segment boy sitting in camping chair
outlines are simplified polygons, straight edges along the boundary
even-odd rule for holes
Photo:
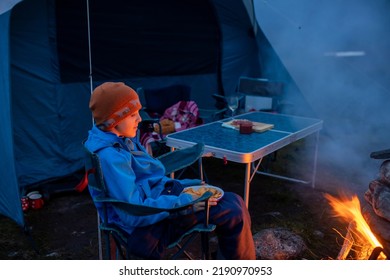
[[[105,183],[110,196],[116,199],[141,205],[165,208],[180,206],[197,199],[197,196],[182,192],[184,186],[189,183],[191,179],[179,180],[172,179],[164,175],[164,167],[160,161],[149,155],[139,143],[136,136],[139,123],[141,119],[139,112],[141,106],[137,93],[131,88],[122,83],[107,82],[97,87],[91,96],[89,105],[96,123],[90,131],[85,146],[88,150],[99,155]],[[191,210],[171,217],[168,212],[144,216],[135,216],[126,214],[120,209],[113,206],[107,209],[108,219],[127,232],[129,236],[131,250],[137,255],[152,259],[158,259],[163,258],[165,250],[170,243],[187,230],[198,223],[202,223],[206,218],[202,210],[206,207],[204,202],[195,203]],[[219,248],[222,257],[226,259],[255,259],[255,252],[251,229],[251,222],[249,213],[241,197],[233,193],[226,192],[221,200],[209,197],[209,221],[216,226]]]

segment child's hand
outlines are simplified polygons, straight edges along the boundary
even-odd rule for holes
[[[196,212],[200,211],[205,210],[205,202],[203,201],[204,202],[199,202],[193,205],[195,206],[193,206],[194,212]],[[215,198],[210,198],[209,201],[209,207],[217,205],[217,199]]]

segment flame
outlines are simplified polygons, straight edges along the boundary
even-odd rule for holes
[[[354,233],[370,244],[372,248],[381,247],[383,248],[382,244],[378,240],[375,236],[364,218],[361,213],[360,202],[356,194],[349,198],[342,194],[339,199],[329,194],[324,194],[325,197],[329,202],[335,212],[335,216],[341,217],[342,218],[349,223],[354,222],[355,226]]]
[[[369,226],[365,220],[361,213],[360,202],[357,196],[353,195],[351,199],[345,198],[339,199],[332,196],[328,194],[325,194],[325,198],[327,198],[330,204],[333,208],[336,213],[336,216],[342,217],[344,219],[349,222],[354,221],[356,224],[356,229],[362,236],[366,238],[369,243],[374,247],[382,247],[381,243],[380,243],[372,232]]]

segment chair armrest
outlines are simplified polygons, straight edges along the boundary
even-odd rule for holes
[[[212,94],[213,97],[217,100],[223,101],[226,102],[225,96],[217,94]]]
[[[194,186],[201,185],[205,182],[200,179],[184,178],[186,179],[180,179],[180,182],[181,184],[184,188]]]
[[[213,195],[211,191],[207,191],[201,196],[197,199],[192,201],[189,203],[182,205],[178,207],[168,208],[161,208],[135,204],[110,198],[104,197],[96,197],[93,201],[100,203],[109,203],[114,206],[132,215],[139,216],[143,216],[157,214],[163,212],[168,212],[172,214],[179,212],[183,210],[187,210],[190,207],[199,202],[206,201]]]
[[[202,155],[204,150],[204,144],[199,143],[187,148],[182,149],[178,149],[172,152],[167,153],[157,157],[162,163],[165,166],[166,172],[164,173],[169,174],[175,172],[189,166],[199,159]]]

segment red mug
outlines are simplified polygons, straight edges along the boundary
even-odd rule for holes
[[[239,126],[239,130],[241,134],[249,134],[253,132],[253,123],[249,121],[244,121],[242,122],[241,122]]]
[[[44,201],[41,194],[36,193],[29,196],[30,202],[30,207],[33,209],[39,209],[43,207],[44,203]]]

